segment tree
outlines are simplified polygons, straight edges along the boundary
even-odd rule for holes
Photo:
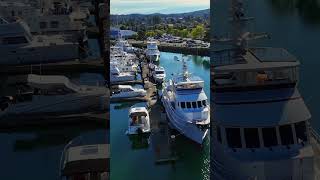
[[[182,29],[184,30],[180,30],[179,35],[179,36],[183,38],[187,38],[189,33],[190,32],[186,29]]]
[[[192,29],[191,33],[191,37],[194,39],[201,39],[203,38],[205,33],[205,29],[204,29],[203,25],[197,25],[196,27]]]

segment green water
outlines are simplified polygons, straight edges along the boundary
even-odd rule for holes
[[[132,142],[125,133],[128,126],[128,111],[131,106],[144,105],[144,103],[123,103],[121,104],[111,104],[110,110],[111,124],[111,180],[127,180],[127,179],[142,180],[150,179],[155,180],[174,180],[178,179],[191,180],[209,180],[209,137],[204,141],[203,147],[182,136],[177,136],[175,144],[177,148],[175,148],[177,154],[179,158],[174,164],[165,164],[155,165],[156,153],[151,137],[149,140],[149,146],[147,142],[143,144],[132,146]],[[204,79],[205,83],[205,90],[209,99],[209,86],[210,78],[209,74],[210,70],[206,63],[210,60],[207,57],[191,56],[186,58],[189,71]],[[181,54],[161,52],[160,65],[164,67],[166,71],[167,78],[173,77],[169,74],[180,72],[182,68]],[[176,55],[180,61],[174,60]]]

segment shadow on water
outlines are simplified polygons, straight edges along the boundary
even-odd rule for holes
[[[32,128],[16,130],[17,133],[24,133],[34,135],[31,137],[23,137],[16,139],[13,145],[13,150],[16,152],[22,152],[33,151],[39,149],[44,149],[50,147],[63,146],[76,137],[88,132],[90,132],[105,129],[104,127],[99,124],[86,123],[76,126],[52,126],[49,128]],[[68,131],[65,131],[67,127]]]
[[[320,23],[320,2],[316,0],[268,0],[275,11],[276,12],[281,15],[291,15],[297,12],[298,14],[306,23],[315,25]]]

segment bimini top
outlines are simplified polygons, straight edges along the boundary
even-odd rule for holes
[[[271,127],[280,125],[289,124],[310,119],[311,115],[297,89],[288,93],[287,96],[283,96],[286,92],[278,92],[282,95],[274,98],[272,95],[273,93],[276,97],[274,90],[269,92],[267,89],[265,92],[255,92],[257,97],[261,98],[255,98],[244,100],[247,98],[237,98],[233,101],[230,99],[226,101],[215,100],[214,104],[213,113],[213,117],[217,123],[223,126],[230,127]],[[255,95],[248,93],[248,97],[250,95],[254,98]],[[237,97],[237,93],[233,93],[233,97]],[[238,93],[239,96],[243,96],[241,95]]]
[[[221,72],[247,71],[253,70],[258,71],[256,70],[279,69],[295,67],[300,66],[300,62],[296,58],[296,57],[291,54],[286,50],[281,48],[250,48],[243,54],[233,49],[224,50],[220,51],[215,51],[213,54],[213,60],[214,72],[218,73]]]

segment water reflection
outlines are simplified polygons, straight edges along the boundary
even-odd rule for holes
[[[312,24],[319,24],[320,22],[320,5],[319,1],[315,0],[268,0],[268,1],[272,6],[273,8],[278,14],[289,15],[295,14],[297,12],[300,17],[306,22]]]

